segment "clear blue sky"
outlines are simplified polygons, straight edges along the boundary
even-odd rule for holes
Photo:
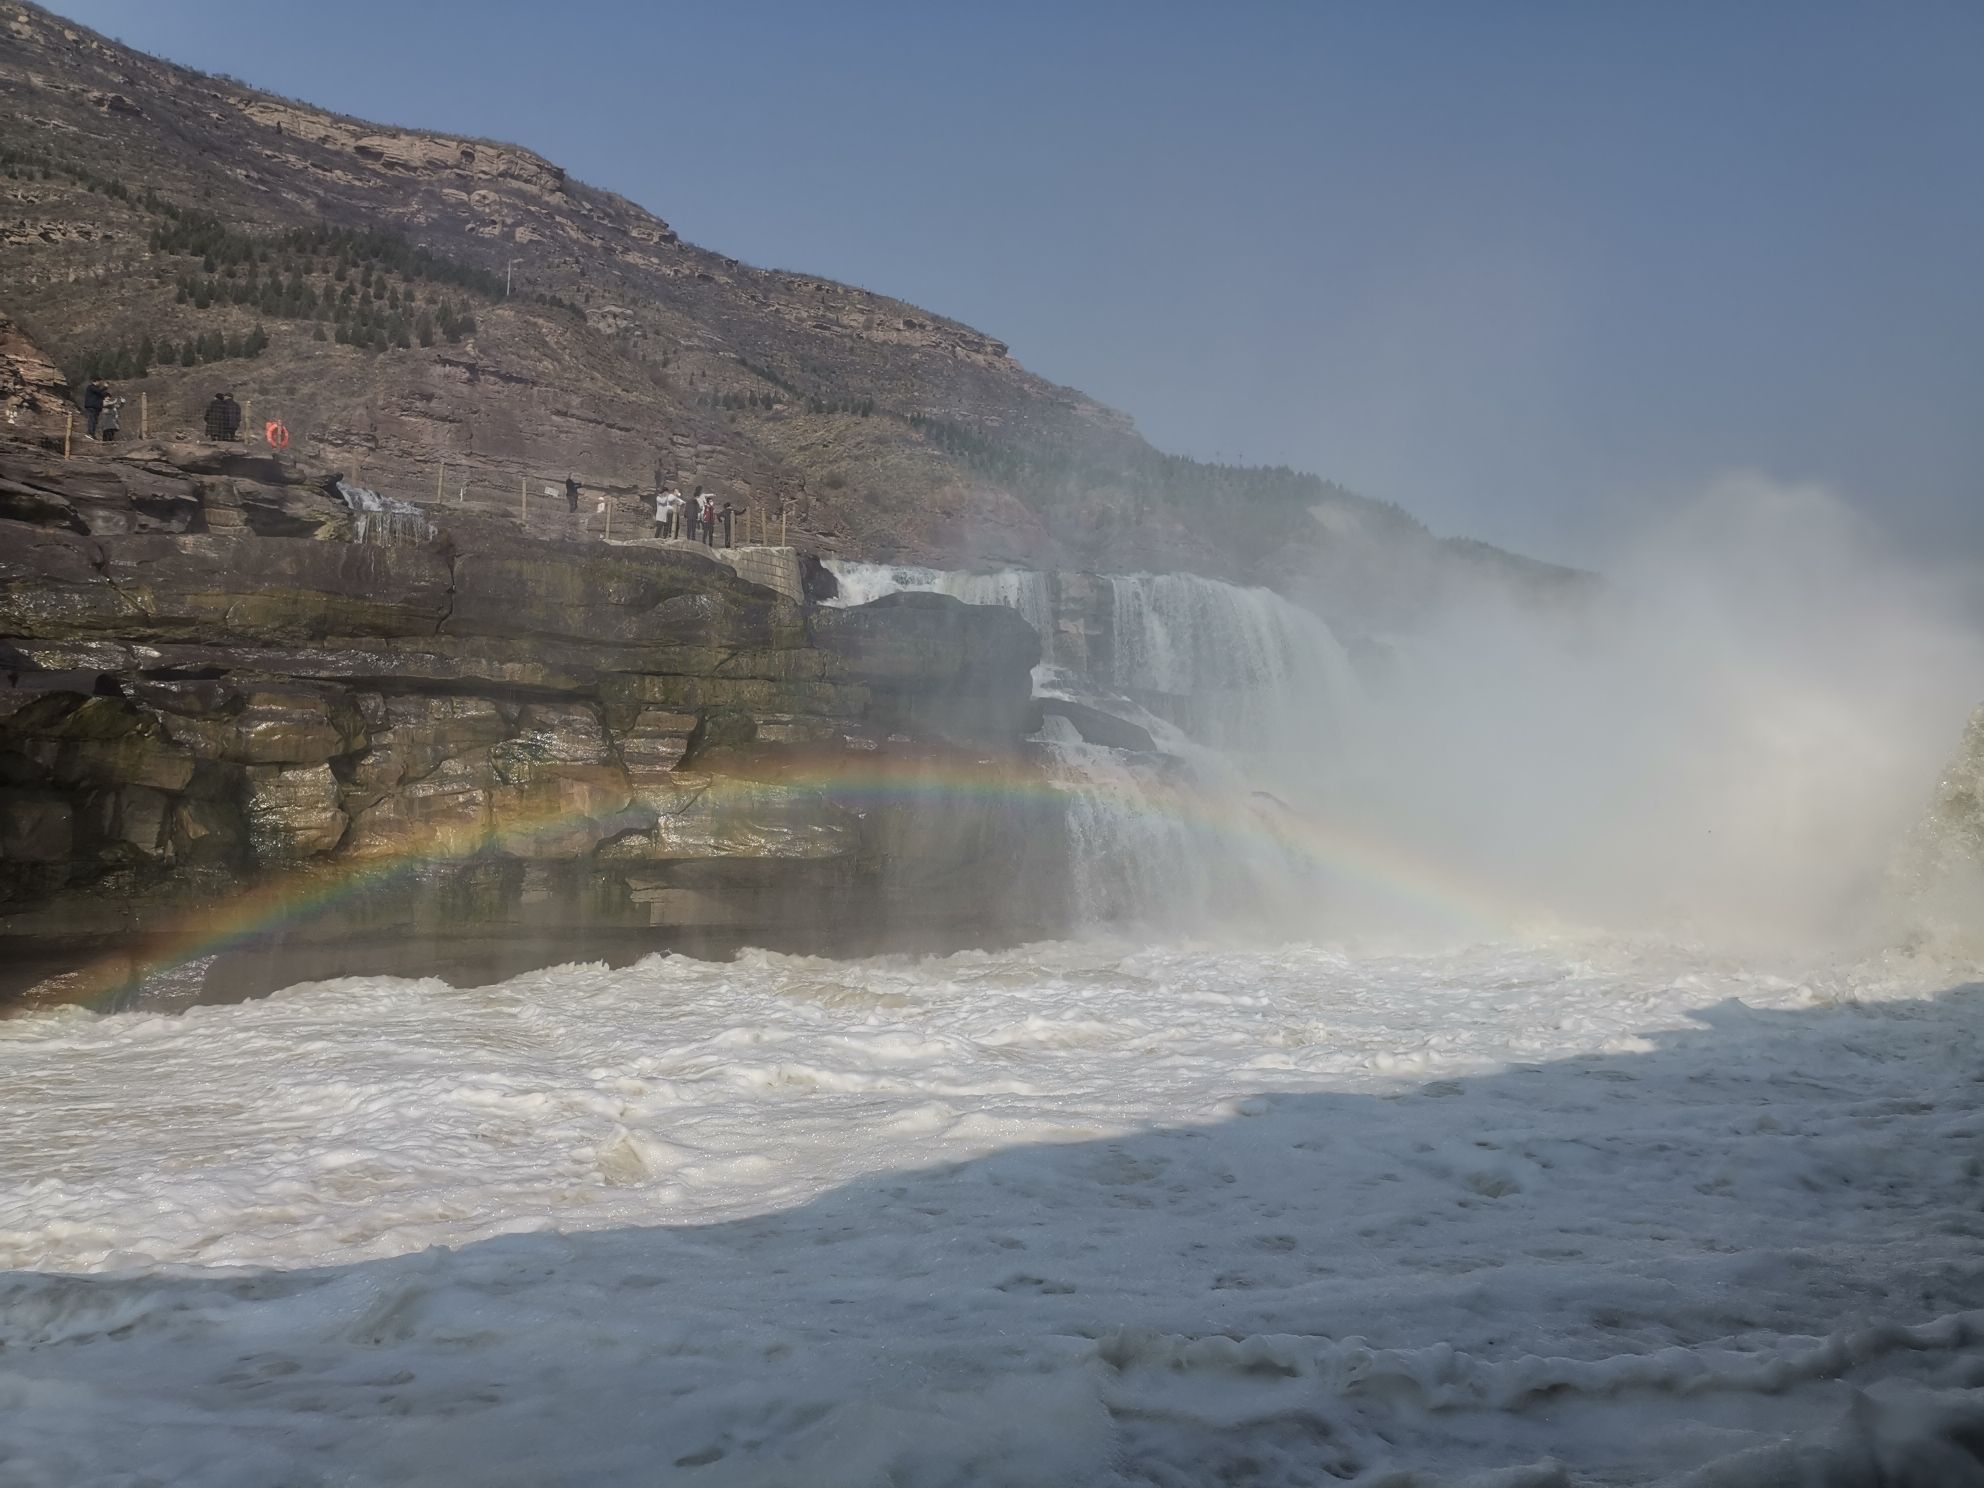
[[[897,295],[1004,337],[1028,366],[1126,409],[1166,449],[1306,467],[1403,504],[1435,525],[1555,557],[1588,557],[1632,504],[1663,499],[1733,466],[1838,484],[1916,545],[1984,550],[1984,4],[1671,3],[1061,4],[651,4],[630,0],[414,5],[366,0],[62,0],[57,9],[135,46],[367,118],[516,140],[656,211],[690,240],[757,263],[817,271]]]

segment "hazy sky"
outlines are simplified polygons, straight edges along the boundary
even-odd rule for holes
[[[897,295],[1001,336],[1029,367],[1129,411],[1152,441],[1175,451],[1306,467],[1407,506],[1432,524],[1555,557],[1587,558],[1635,503],[1665,500],[1732,466],[1835,483],[1918,546],[1984,550],[1984,4],[1664,3],[1044,4],[665,4],[626,0],[418,5],[367,0],[62,0],[57,9],[138,47],[364,117],[516,140],[650,208],[692,241],[762,264],[813,270]]]

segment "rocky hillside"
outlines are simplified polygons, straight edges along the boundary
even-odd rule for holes
[[[464,507],[534,500],[569,471],[630,507],[661,480],[699,481],[752,510],[785,515],[798,542],[849,557],[1050,567],[1176,568],[1269,583],[1331,606],[1360,587],[1388,605],[1444,577],[1490,576],[1548,589],[1565,576],[1480,547],[1441,543],[1397,510],[1296,473],[1215,467],[1159,455],[1120,414],[1025,371],[996,338],[912,306],[806,274],[760,269],[680,241],[663,220],[517,146],[369,125],[158,61],[24,4],[0,3],[0,304],[70,377],[103,369],[145,406],[153,434],[195,429],[201,403],[222,384],[293,431],[295,452],[402,496],[452,499]]]
[[[730,938],[811,949],[1012,939],[1063,930],[1065,845],[1048,797],[1017,813],[998,785],[1035,770],[1022,738],[1038,726],[1028,684],[1039,638],[1016,613],[925,594],[813,613],[688,546],[521,537],[513,524],[462,516],[417,542],[382,545],[340,498],[273,459],[162,444],[65,462],[0,440],[0,997],[114,950],[136,965],[171,964],[200,949],[283,954],[258,985],[358,969],[414,940],[430,955],[511,952],[521,964]]]

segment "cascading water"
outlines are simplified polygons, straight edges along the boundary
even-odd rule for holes
[[[1270,592],[1182,574],[1083,575],[1071,586],[1058,575],[1022,570],[975,573],[830,560],[844,606],[907,590],[947,593],[967,603],[998,604],[1019,611],[1042,636],[1043,660],[1033,676],[1036,696],[1073,700],[1137,724],[1152,735],[1157,752],[1142,755],[1085,742],[1075,724],[1050,714],[1038,739],[1065,794],[1078,919],[1086,924],[1207,921],[1282,912],[1301,901],[1307,866],[1283,846],[1289,815],[1321,800],[1360,693],[1347,656],[1323,620]],[[1059,645],[1061,622],[1084,632],[1077,650]]]
[[[368,488],[356,487],[340,479],[334,483],[334,489],[356,518],[352,533],[352,541],[387,546],[414,544],[431,540],[435,534],[434,528],[417,506],[399,499],[385,496]]]
[[[1200,742],[1245,754],[1313,762],[1318,755],[1333,753],[1359,692],[1347,655],[1324,621],[1266,589],[1239,587],[1185,573],[1106,576],[1110,597],[1109,642],[1091,662],[1096,680],[1171,720]]]

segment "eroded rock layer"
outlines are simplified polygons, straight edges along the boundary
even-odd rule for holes
[[[854,610],[812,612],[680,547],[537,539],[498,521],[463,516],[425,542],[382,546],[323,482],[262,459],[156,446],[66,462],[27,448],[0,448],[0,942],[20,962],[172,934],[229,943],[274,935],[327,946],[359,939],[597,932],[654,939],[711,931],[793,943],[997,940],[1054,931],[1064,897],[1053,793],[1039,789],[1022,740],[1035,726],[1027,680],[1040,640],[1017,613],[909,594]]]

